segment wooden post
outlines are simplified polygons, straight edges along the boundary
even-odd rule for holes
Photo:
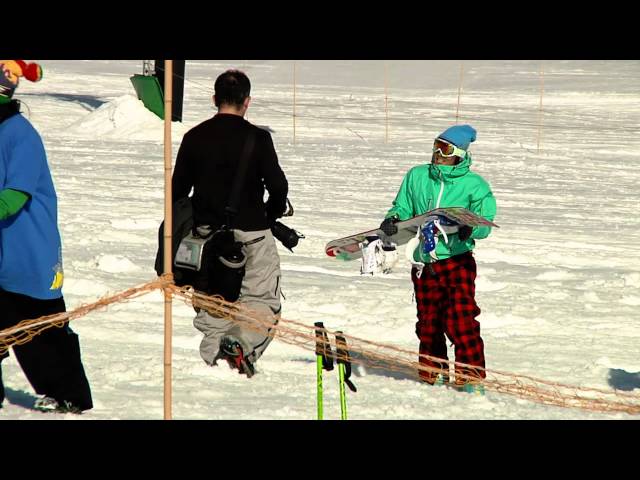
[[[389,129],[388,106],[388,66],[386,62],[384,65],[384,84],[385,116],[385,143],[388,143],[389,135]]]
[[[296,143],[296,61],[294,61],[293,66],[293,140],[294,146]]]
[[[461,95],[463,80],[463,62],[461,62],[460,65],[460,71],[459,84],[458,95],[456,111],[455,123],[458,124],[459,116],[459,112]]]
[[[537,153],[540,153],[541,140],[543,121],[543,102],[544,80],[544,75],[543,64],[541,64],[540,69],[540,91],[539,114],[539,124],[537,144]]]
[[[172,192],[171,177],[172,171],[171,138],[172,98],[172,80],[173,64],[172,60],[165,61],[164,90],[164,167],[165,194],[164,211],[165,215],[164,222],[164,274],[172,273]],[[172,420],[172,371],[172,296],[171,291],[165,288],[164,293],[164,420]]]

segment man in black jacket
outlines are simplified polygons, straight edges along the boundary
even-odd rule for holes
[[[233,222],[235,239],[245,243],[244,251],[247,261],[239,301],[249,308],[265,315],[274,326],[277,322],[280,312],[280,260],[270,228],[285,212],[288,189],[288,182],[279,164],[270,133],[251,124],[244,117],[250,103],[250,81],[244,73],[237,70],[228,70],[219,76],[215,83],[214,103],[219,112],[186,133],[179,149],[172,181],[173,201],[188,196],[193,187],[192,201],[195,225],[208,225],[215,230],[228,222],[225,211],[245,144],[250,132],[254,133],[255,143],[249,158],[246,173]],[[194,319],[194,326],[205,334],[199,349],[202,357],[208,365],[215,365],[218,359],[225,358],[231,367],[250,377],[254,372],[254,365],[273,338],[266,329],[242,328],[239,321],[214,317],[201,309]],[[265,188],[269,194],[268,201],[264,201]]]

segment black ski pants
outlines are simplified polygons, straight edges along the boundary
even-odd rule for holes
[[[82,363],[78,335],[66,324],[62,327],[51,327],[21,345],[13,345],[12,348],[19,364],[35,392],[55,399],[60,403],[68,400],[83,411],[93,408],[91,393]],[[14,326],[23,320],[36,318],[66,311],[64,299],[42,300],[0,289],[0,331]],[[0,371],[0,395],[4,396],[4,390]],[[8,355],[0,353],[0,361]]]

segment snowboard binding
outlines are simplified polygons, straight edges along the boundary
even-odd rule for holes
[[[419,231],[423,241],[421,242],[422,246],[422,251],[425,255],[427,254],[437,262],[438,258],[435,252],[439,239],[439,234],[441,234],[445,243],[449,242],[447,232],[444,226],[456,226],[457,231],[457,224],[441,216],[436,216],[436,217],[428,220],[420,227]]]
[[[458,232],[459,224],[441,215],[434,215],[426,218],[424,223],[418,229],[414,238],[407,244],[406,251],[406,257],[412,264],[421,268],[425,264],[414,257],[414,251],[419,247],[423,255],[427,255],[434,261],[438,260],[436,249],[440,235],[446,244],[449,239],[448,234]]]
[[[373,275],[377,273],[387,274],[391,272],[392,268],[397,262],[398,256],[395,244],[391,242],[385,243],[377,236],[367,236],[364,241],[359,244],[362,252],[362,258],[360,271],[361,275],[369,274]]]

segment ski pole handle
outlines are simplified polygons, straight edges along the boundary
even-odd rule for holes
[[[322,356],[323,364],[323,368],[328,371],[333,370],[333,355],[328,335],[322,322],[315,322],[314,325],[316,327],[315,331],[316,341],[316,355]]]
[[[313,325],[317,328],[315,329],[316,339],[316,353],[317,387],[317,419],[322,421],[323,417],[323,369],[329,370],[333,370],[333,358],[327,333],[322,322],[317,322]]]
[[[337,360],[338,364],[343,364],[345,376],[344,377],[344,381],[351,391],[355,393],[357,392],[357,388],[350,379],[352,371],[351,364],[351,356],[347,348],[347,344],[342,332],[338,331],[336,334],[336,340]]]
[[[345,380],[346,380],[345,373],[348,366],[348,376],[351,373],[349,353],[347,349],[346,341],[341,331],[336,331],[335,335],[336,345],[336,360],[338,364],[339,378],[339,384],[341,408],[341,420],[347,420],[347,407],[346,403]]]

